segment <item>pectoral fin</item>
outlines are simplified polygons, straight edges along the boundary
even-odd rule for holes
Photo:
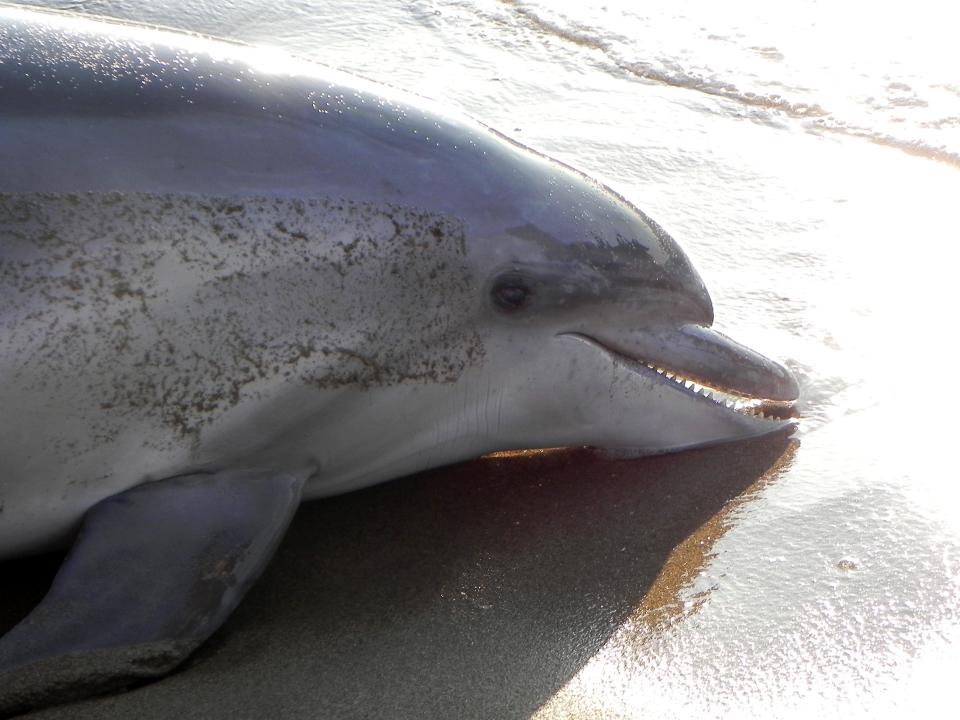
[[[191,474],[145,484],[101,501],[86,513],[78,536],[45,598],[25,619],[0,639],[0,715],[87,696],[162,675],[176,667],[223,623],[270,560],[299,502],[302,480],[273,471],[233,470],[207,474]]]

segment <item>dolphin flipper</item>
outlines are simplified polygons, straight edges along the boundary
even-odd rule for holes
[[[299,502],[303,480],[277,472],[246,470],[186,475],[145,484],[105,499],[87,512],[74,545],[41,603],[21,622],[0,639],[0,715],[94,694],[165,674],[177,666],[224,622],[273,555]]]

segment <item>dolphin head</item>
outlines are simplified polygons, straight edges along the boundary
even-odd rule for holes
[[[791,423],[798,392],[796,380],[786,368],[711,329],[714,307],[702,280],[681,248],[659,225],[618,195],[562,164],[527,153],[525,180],[516,184],[514,224],[501,223],[499,231],[470,245],[483,299],[483,324],[488,369],[502,379],[509,412],[500,411],[498,441],[509,447],[545,447],[577,444],[652,453],[739,439],[782,429]]]

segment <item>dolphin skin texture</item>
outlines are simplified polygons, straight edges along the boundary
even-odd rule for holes
[[[222,623],[269,560],[298,503],[499,450],[589,445],[617,452],[657,453],[766,434],[788,426],[799,388],[788,370],[710,329],[714,313],[708,292],[683,251],[658,225],[622,198],[576,171],[421,99],[272,52],[134,26],[10,8],[0,9],[0,560],[73,544],[47,598],[0,641],[0,715],[105,691],[170,672]]]

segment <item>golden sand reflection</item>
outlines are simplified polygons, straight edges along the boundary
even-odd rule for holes
[[[707,599],[708,592],[696,592],[692,603],[682,600],[684,589],[688,589],[714,555],[714,547],[718,540],[734,527],[736,513],[783,473],[791,464],[799,446],[794,440],[778,461],[738,496],[729,501],[725,506],[675,548],[644,598],[625,626],[630,628],[630,637],[619,637],[619,642],[627,644],[635,650],[653,633],[665,630],[679,621],[697,612]]]
[[[644,597],[630,616],[592,659],[531,717],[536,720],[636,717],[619,685],[611,686],[610,678],[628,678],[633,667],[639,664],[649,642],[698,612],[708,600],[710,590],[693,591],[693,584],[713,557],[716,543],[735,526],[738,512],[791,467],[800,442],[792,441],[779,459],[760,477],[675,547]]]
[[[563,452],[572,449],[565,447],[555,447],[551,448],[523,449],[518,449],[498,451],[486,454],[480,459],[497,459],[516,458],[546,456]]]

